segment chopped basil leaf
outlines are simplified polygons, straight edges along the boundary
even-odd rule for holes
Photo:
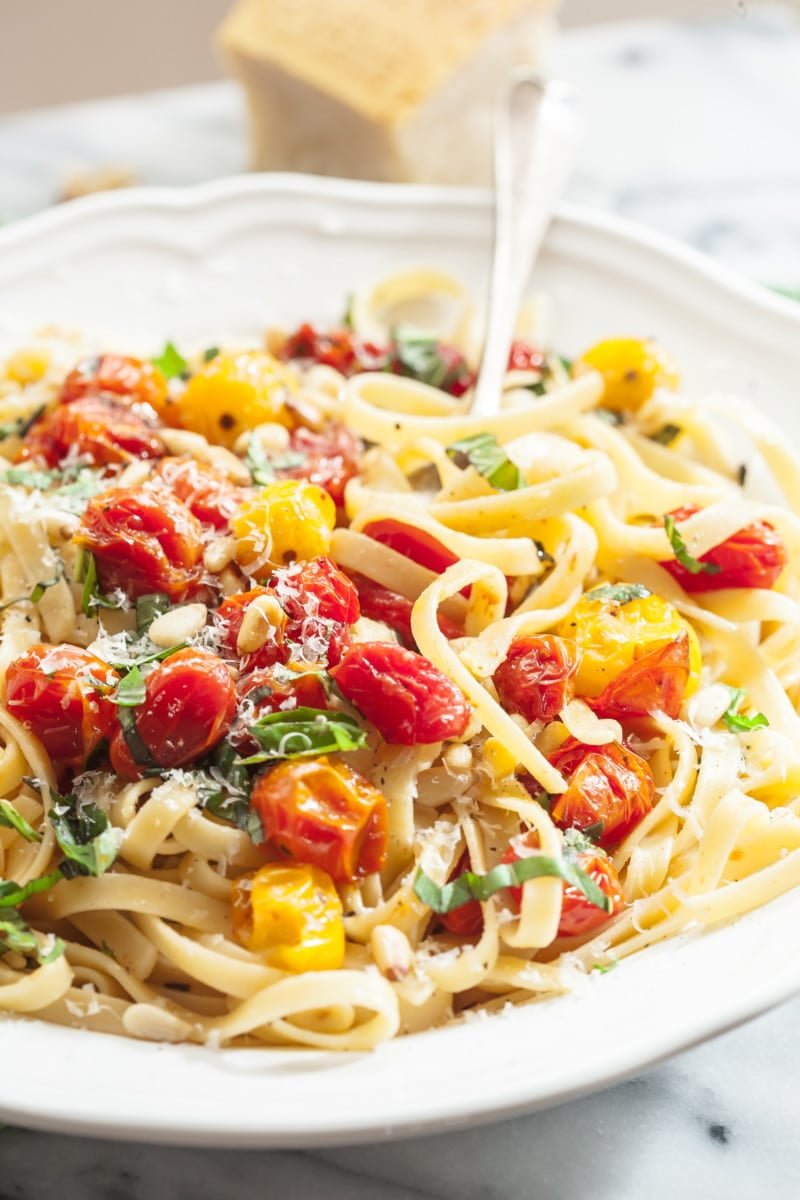
[[[0,826],[14,829],[21,837],[30,842],[38,842],[42,840],[42,834],[33,828],[8,800],[0,799]]]
[[[182,642],[137,659],[133,661],[123,662],[114,662],[110,664],[119,670],[129,672],[137,668],[141,668],[149,665],[153,663],[164,661],[182,649],[186,648],[187,642]]]
[[[466,362],[460,354],[444,353],[437,337],[425,333],[408,324],[402,324],[392,330],[392,352],[387,369],[418,380],[436,388],[447,390],[455,383],[463,383],[465,388],[471,384],[472,376]]]
[[[259,743],[262,751],[239,761],[246,765],[357,749],[366,743],[366,733],[353,718],[345,714],[307,707],[299,707],[290,711],[282,711],[266,714],[249,726],[249,732]]]
[[[188,371],[188,361],[183,357],[171,341],[167,341],[163,351],[159,356],[151,359],[152,363],[159,369],[167,380],[182,376]]]
[[[204,362],[209,362],[219,355],[220,351],[219,347],[215,346],[212,346],[205,349],[202,356]]]
[[[118,706],[128,708],[139,707],[145,700],[145,681],[139,666],[135,664],[120,681],[117,690],[115,701]]]
[[[705,563],[698,560],[690,554],[671,514],[665,514],[664,519],[664,528],[673,550],[676,560],[694,576],[701,573],[716,574],[720,572],[720,565],[713,563]]]
[[[157,771],[157,766],[136,727],[135,708],[121,706],[118,712],[118,717],[127,747],[135,763],[147,771]]]
[[[637,599],[644,599],[652,593],[643,585],[635,583],[619,583],[617,584],[607,584],[596,587],[587,592],[586,596],[591,599],[608,600],[623,606]]]
[[[42,416],[45,411],[45,406],[43,405],[38,407],[34,412],[27,416],[17,418],[11,421],[0,424],[0,440],[4,440],[8,438],[15,437],[23,438]]]
[[[65,511],[78,515],[83,513],[89,500],[108,486],[108,481],[102,478],[102,472],[83,467],[76,472],[72,470],[61,472],[61,478],[66,481],[62,486],[50,493],[48,499]]]
[[[63,797],[59,796],[50,809],[49,816],[58,844],[65,858],[59,869],[64,878],[72,878],[78,875],[100,876],[106,872],[116,859],[119,847],[119,837],[106,814],[93,803],[81,804],[74,794]]]
[[[568,358],[564,356],[558,355],[557,358],[565,372],[569,375],[572,371],[573,365],[573,361]]]
[[[63,573],[63,566],[59,563],[55,575],[49,579],[36,583],[30,594],[26,596],[16,597],[0,603],[0,611],[20,603],[31,603],[36,604],[41,600],[47,590],[58,583],[62,577]]]
[[[457,441],[447,448],[447,455],[459,465],[470,465],[495,488],[502,491],[515,491],[523,485],[519,469],[510,459],[493,434],[482,433]]]
[[[35,959],[40,966],[56,960],[64,951],[64,943],[58,938],[54,939],[51,948],[43,953],[36,935],[16,908],[0,908],[0,953],[15,952]]]
[[[591,846],[597,843],[603,835],[604,829],[604,823],[601,819],[579,830],[585,841]]]
[[[0,910],[6,908],[16,908],[32,896],[47,890],[63,879],[62,872],[58,869],[47,875],[34,879],[23,885],[18,884],[9,880],[0,880]]]
[[[738,711],[745,698],[745,693],[743,689],[731,689],[731,701],[723,716],[724,721],[730,731],[739,732],[747,732],[752,730],[769,726],[769,720],[763,712],[757,712],[751,717],[742,716]]]
[[[655,433],[650,436],[650,440],[662,445],[668,446],[680,436],[682,432],[682,427],[676,424],[670,423],[666,423]]]
[[[93,554],[81,548],[76,564],[76,581],[84,583],[81,600],[81,609],[85,616],[92,616],[96,608],[113,609],[118,609],[122,606],[118,601],[110,599],[99,592],[96,561]]]
[[[468,870],[445,885],[438,885],[419,869],[414,884],[414,892],[420,900],[438,914],[445,914],[475,899],[485,901],[502,889],[518,886],[531,879],[544,876],[560,878],[583,893],[592,905],[608,913],[612,910],[612,901],[593,880],[574,862],[567,857],[559,858],[539,854],[534,855],[508,863],[501,863],[483,876]]]
[[[200,805],[219,819],[230,823],[247,833],[255,845],[264,842],[263,828],[258,813],[250,807],[251,780],[247,768],[238,757],[232,745],[226,741],[215,752],[208,770],[197,774],[195,778],[195,785]]]
[[[57,470],[39,471],[32,471],[21,468],[12,467],[2,473],[2,481],[10,485],[27,487],[33,490],[45,490],[51,486],[53,482],[61,477],[61,473]]]
[[[157,617],[168,611],[171,607],[171,601],[166,594],[157,592],[143,595],[136,599],[136,609],[137,631],[139,636],[146,634],[150,626]]]
[[[290,470],[303,465],[306,461],[307,456],[299,451],[285,451],[268,456],[258,438],[250,437],[244,462],[251,473],[253,483],[263,486],[275,481],[277,471]]]
[[[619,959],[614,959],[607,963],[595,963],[591,969],[592,972],[600,974],[605,974],[610,972],[619,966]]]

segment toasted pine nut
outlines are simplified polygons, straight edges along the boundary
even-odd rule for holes
[[[155,645],[163,647],[173,646],[185,641],[190,637],[198,633],[204,628],[207,618],[207,606],[202,603],[192,603],[173,608],[157,617],[150,625],[148,635]]]
[[[150,475],[152,467],[152,462],[147,460],[134,460],[125,467],[118,477],[115,486],[127,488],[137,487],[145,481]]]
[[[413,964],[413,953],[409,940],[403,932],[391,925],[376,925],[370,934],[370,946],[375,963],[382,974],[391,981],[398,981],[408,974]]]
[[[176,455],[189,455],[224,472],[231,481],[238,484],[250,484],[250,473],[244,463],[230,451],[223,447],[210,444],[204,437],[190,431],[165,428],[159,431],[161,438],[169,452]]]
[[[214,574],[218,574],[233,561],[235,556],[236,542],[234,536],[228,535],[213,538],[209,543],[204,554],[204,563],[207,569]]]
[[[455,743],[447,747],[443,753],[443,761],[448,768],[453,771],[461,771],[470,769],[472,765],[472,752],[467,745]]]
[[[255,439],[265,452],[283,452],[289,447],[290,437],[288,429],[284,426],[275,422],[266,422],[242,434],[237,440],[235,446],[236,452],[242,455],[246,454],[251,439]]]
[[[237,650],[239,654],[248,654],[260,649],[266,642],[272,628],[281,626],[285,619],[285,615],[278,602],[273,596],[258,596],[247,606],[237,638]]]

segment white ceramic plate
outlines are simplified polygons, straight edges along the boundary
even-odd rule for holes
[[[800,890],[723,929],[653,948],[610,974],[590,978],[577,994],[392,1043],[369,1055],[338,1056],[303,1050],[221,1051],[157,1045],[64,1029],[27,1019],[0,1020],[0,1120],[77,1133],[200,1145],[311,1146],[440,1130],[494,1119],[562,1101],[625,1076],[765,1010],[800,989]],[[104,337],[110,348],[153,351],[169,336],[180,344],[216,344],[224,333],[256,335],[268,321],[333,320],[349,288],[404,264],[433,264],[458,274],[480,296],[488,267],[489,209],[481,194],[275,176],[238,178],[187,191],[138,191],[84,200],[0,231],[0,346],[47,322],[67,323]],[[790,304],[735,279],[695,254],[614,219],[566,209],[553,225],[534,283],[554,295],[558,343],[566,352],[613,332],[656,333],[678,358],[690,388],[743,391],[800,437],[796,396],[800,318]]]

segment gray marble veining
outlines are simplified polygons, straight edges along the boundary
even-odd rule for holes
[[[505,1200],[514,1196],[530,1200],[793,1200],[800,1195],[800,1149],[797,1139],[800,999],[736,1031],[604,1092],[540,1114],[479,1130],[377,1146],[300,1153],[230,1152],[140,1147],[10,1129],[0,1130],[0,1200],[219,1200],[223,1197],[283,1196],[335,1200]],[[570,197],[636,218],[682,239],[763,282],[800,287],[800,25],[788,12],[752,4],[736,6],[731,20],[680,25],[652,21],[578,31],[564,37],[554,56],[554,68],[579,84],[586,97],[588,131]],[[209,86],[0,119],[0,213],[6,221],[52,204],[69,172],[121,164],[147,183],[188,183],[244,169],[246,156],[241,100],[232,85]],[[54,1077],[53,1086],[68,1089],[69,1081]]]

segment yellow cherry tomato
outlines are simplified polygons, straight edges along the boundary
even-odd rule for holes
[[[272,863],[235,881],[232,892],[232,924],[235,938],[248,949],[262,956],[269,965],[288,971],[298,972],[337,969],[343,965],[345,949],[342,903],[331,879],[322,869],[308,865],[288,865]]]
[[[286,408],[286,402],[297,389],[297,383],[291,371],[266,351],[255,350],[246,352],[218,354],[190,379],[176,406],[175,421],[183,428],[203,435],[210,442],[231,448],[242,433],[266,422],[279,423],[289,426],[293,423]]]
[[[274,567],[295,560],[308,560],[328,553],[336,516],[335,504],[326,491],[304,480],[283,480],[269,484],[241,506],[231,519],[231,528],[236,541],[236,560],[257,579],[268,577]]]
[[[605,384],[601,406],[614,410],[634,411],[651,397],[656,388],[661,387],[676,390],[679,383],[679,375],[676,366],[656,343],[648,339],[616,338],[599,342],[584,353],[575,363],[574,373],[579,374],[590,368],[600,373]]]
[[[685,694],[691,694],[696,688],[702,663],[698,638],[692,627],[671,604],[655,594],[637,595],[623,603],[614,594],[624,595],[612,586],[599,588],[586,593],[571,612],[557,627],[557,635],[574,640],[580,653],[580,660],[575,682],[577,695],[596,698],[625,670],[645,655],[675,641],[684,634],[689,638],[689,678]]]

